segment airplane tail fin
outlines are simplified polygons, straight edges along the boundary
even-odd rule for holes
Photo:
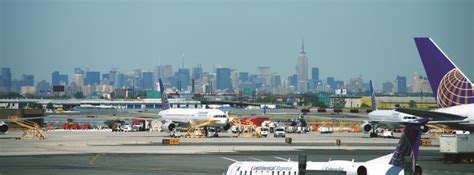
[[[418,155],[422,130],[421,132],[420,126],[425,124],[430,120],[428,119],[422,118],[424,119],[419,119],[417,124],[407,124],[394,152],[392,158],[389,163],[390,164],[396,166],[401,166],[401,168],[404,164],[404,158],[409,157],[411,158],[412,166],[412,170],[414,173],[415,169]]]
[[[372,106],[372,111],[373,111],[377,110],[376,101],[375,95],[375,91],[373,86],[373,82],[371,80],[369,81],[370,85],[371,100]]]
[[[164,85],[161,78],[159,80],[159,85],[162,104],[162,109],[165,110],[170,109],[170,105],[168,100],[167,95],[165,91]]]
[[[455,106],[461,104],[467,104],[474,103],[474,88],[472,83],[465,75],[448,57],[436,44],[431,38],[425,37],[416,37],[414,39],[431,86],[439,107],[446,107]]]

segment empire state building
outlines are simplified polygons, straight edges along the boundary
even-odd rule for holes
[[[296,72],[297,70],[297,77],[298,83],[297,88],[299,92],[307,92],[308,88],[308,59],[305,51],[304,50],[304,40],[302,40],[302,44],[301,51],[297,59]]]

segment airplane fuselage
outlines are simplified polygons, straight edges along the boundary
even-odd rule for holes
[[[204,122],[208,121],[212,121],[212,126],[224,126],[228,124],[229,120],[225,112],[222,111],[217,109],[186,109],[176,108],[173,108],[165,110],[159,112],[158,114],[163,120],[184,123],[191,123],[191,124]]]
[[[383,126],[392,129],[396,129],[404,127],[403,123],[415,123],[416,121],[419,117],[412,115],[395,111],[396,110],[376,110],[374,111],[373,111],[368,114],[370,123],[375,123],[379,126]]]

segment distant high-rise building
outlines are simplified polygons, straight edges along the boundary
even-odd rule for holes
[[[392,82],[388,81],[386,82],[384,82],[383,85],[383,93],[393,93],[394,89],[394,84]]]
[[[142,84],[142,88],[145,90],[153,90],[154,88],[154,79],[153,72],[143,72],[142,79],[141,78]]]
[[[258,75],[257,73],[258,77],[258,78],[262,79],[265,86],[271,86],[271,82],[272,76],[271,68],[269,67],[257,67]]]
[[[402,94],[407,92],[407,88],[406,77],[404,76],[397,76],[396,80],[397,88],[397,93],[402,93]]]
[[[11,91],[12,85],[12,78],[11,69],[9,68],[2,68],[1,81],[0,91],[9,92]]]
[[[61,86],[62,85],[68,85],[68,75],[66,74],[60,74],[59,76]]]
[[[312,76],[310,81],[309,86],[308,88],[314,91],[318,91],[317,90],[318,83],[320,79],[319,78],[319,68],[315,67],[314,66],[311,70],[311,74]]]
[[[112,86],[115,84],[115,80],[118,73],[117,69],[111,69],[113,70],[109,71],[109,85],[113,85]]]
[[[168,65],[162,65],[156,66],[154,70],[155,78],[160,78],[164,81],[169,78],[174,76],[173,72],[172,65],[166,64]]]
[[[307,86],[308,80],[308,59],[305,51],[304,50],[304,39],[302,42],[302,49],[298,57],[297,62],[296,69],[298,81],[298,90],[301,92],[306,92],[308,88]]]
[[[83,74],[74,74],[73,81],[76,86],[84,86],[84,79]]]
[[[273,88],[277,88],[281,87],[282,83],[281,78],[281,76],[277,74],[274,74],[272,78],[272,86]]]
[[[54,71],[52,74],[52,79],[51,83],[53,86],[58,85],[60,85],[60,75],[59,71]]]
[[[335,78],[333,77],[327,77],[326,84],[327,82],[327,86],[328,84],[330,88],[330,91],[334,91],[336,88]]]
[[[60,74],[60,72],[58,71],[54,71],[52,74],[52,79],[51,83],[53,86],[60,85],[67,85],[68,83],[68,75],[66,74]]]
[[[295,87],[296,89],[298,85],[298,81],[297,74],[295,74],[293,75],[288,77],[288,81],[289,85]]]
[[[51,85],[47,82],[45,80],[41,80],[43,81],[38,82],[36,86],[36,92],[39,94],[46,94],[51,92]]]
[[[239,83],[238,72],[236,69],[232,69],[231,74],[231,80],[232,84],[231,84],[232,86],[230,87],[237,88],[239,87]]]
[[[319,68],[315,67],[313,67],[312,70],[312,79],[314,82],[318,82],[319,80]]]
[[[30,75],[24,74],[22,76],[21,82],[21,86],[34,86],[34,75]]]
[[[241,82],[245,82],[249,81],[249,73],[247,72],[239,72],[239,79]]]
[[[216,71],[216,88],[220,90],[225,90],[230,91],[232,90],[231,75],[231,69],[229,68],[217,68]]]
[[[84,85],[99,85],[100,83],[100,72],[88,72],[87,71],[86,76],[84,80]]]
[[[117,73],[116,76],[114,84],[115,89],[116,88],[124,88],[126,85],[126,77],[125,75],[121,73]]]
[[[178,80],[179,82],[178,83],[180,87],[180,90],[184,91],[187,90],[190,84],[190,70],[185,68],[182,68],[178,69],[178,76],[179,80]]]
[[[203,70],[201,64],[198,64],[197,67],[193,67],[192,70],[192,79],[196,80],[201,79],[203,72]]]
[[[411,90],[412,93],[418,93],[422,92],[425,93],[432,93],[432,90],[429,82],[427,78],[428,77],[424,77],[415,72],[415,74],[412,81]]]

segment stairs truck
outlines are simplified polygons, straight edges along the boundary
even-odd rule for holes
[[[441,135],[440,140],[440,151],[443,155],[445,162],[451,161],[455,163],[463,162],[466,163],[474,163],[474,134],[449,134],[445,135]]]

